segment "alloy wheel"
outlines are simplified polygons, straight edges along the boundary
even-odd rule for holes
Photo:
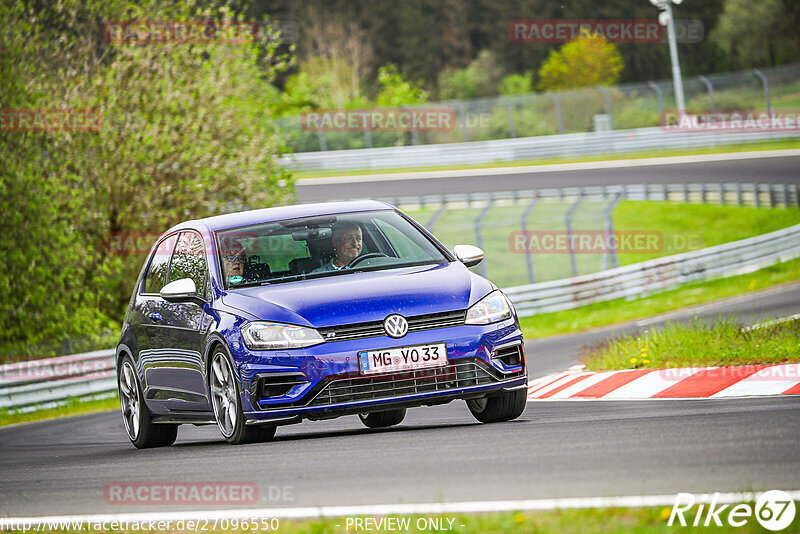
[[[219,352],[214,355],[211,368],[210,381],[210,387],[214,411],[217,422],[224,437],[230,437],[234,432],[236,427],[238,410],[237,399],[237,391],[234,374],[227,359],[224,354]]]
[[[125,361],[123,365],[122,372],[120,376],[119,384],[121,405],[125,427],[130,439],[135,442],[139,434],[140,426],[140,413],[141,405],[135,372],[130,362]]]

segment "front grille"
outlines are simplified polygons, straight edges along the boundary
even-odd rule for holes
[[[368,337],[381,336],[385,335],[382,321],[367,322],[319,328],[317,329],[325,341],[337,341]],[[409,327],[409,331],[417,331],[463,325],[466,317],[466,309],[454,311],[406,317]]]
[[[372,376],[355,376],[330,381],[308,406],[324,406],[341,403],[391,398],[404,395],[450,390],[463,387],[489,384],[522,376],[523,371],[507,375],[503,375],[477,358],[463,358],[451,361],[448,365],[434,368],[388,373]]]

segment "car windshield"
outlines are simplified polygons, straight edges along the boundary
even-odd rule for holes
[[[402,215],[392,210],[347,213],[283,220],[216,232],[217,245],[225,289],[294,281],[312,278],[344,275],[358,271],[379,270],[449,262],[443,250]]]

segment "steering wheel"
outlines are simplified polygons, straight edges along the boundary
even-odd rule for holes
[[[387,257],[387,255],[379,252],[371,252],[373,253],[368,253],[361,256],[356,257],[347,267],[352,268],[363,260],[368,259],[382,257]]]

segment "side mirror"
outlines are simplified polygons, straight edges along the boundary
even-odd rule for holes
[[[188,278],[183,278],[169,283],[164,286],[158,294],[165,300],[171,302],[192,302],[201,305],[205,303],[203,299],[197,295],[196,285],[192,279]]]
[[[478,247],[471,245],[456,245],[453,250],[457,258],[468,267],[472,267],[480,263],[484,257],[484,251]]]

